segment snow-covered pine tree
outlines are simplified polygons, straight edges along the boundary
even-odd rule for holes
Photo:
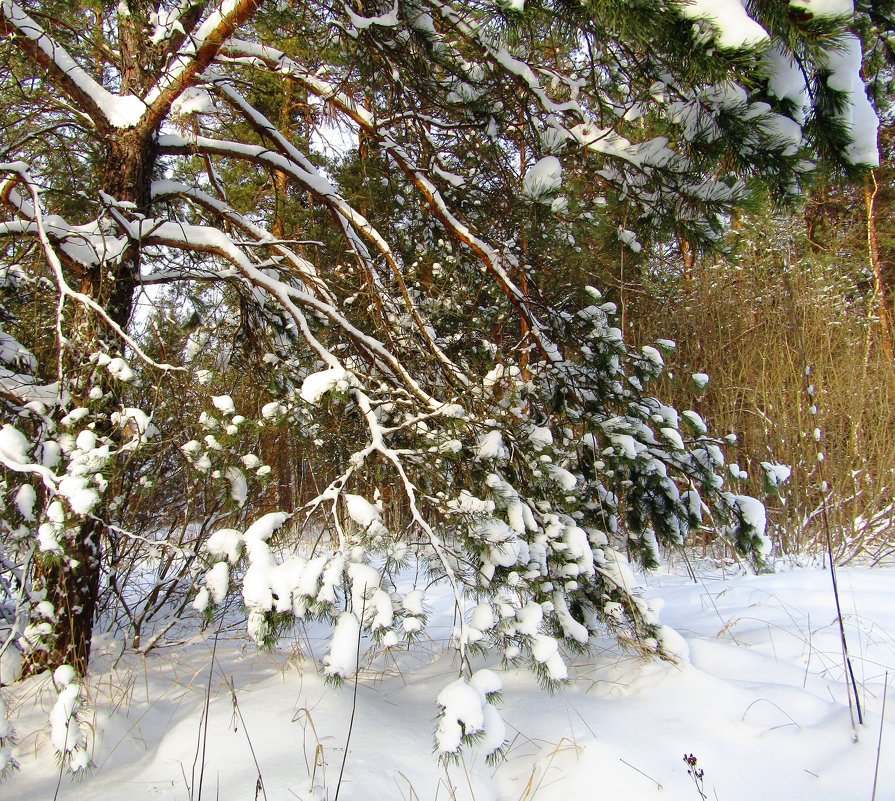
[[[388,647],[426,627],[423,588],[396,579],[409,558],[452,588],[458,608],[457,647],[465,677],[440,696],[439,750],[448,755],[476,737],[499,748],[492,676],[472,672],[472,651],[487,647],[534,668],[549,686],[567,677],[561,647],[579,649],[606,627],[646,652],[664,652],[659,622],[633,590],[629,559],[655,566],[660,545],[677,545],[702,524],[724,531],[758,561],[766,551],[761,504],[724,489],[722,447],[695,412],[677,413],[650,395],[648,383],[663,371],[662,346],[628,350],[612,304],[587,283],[586,241],[596,236],[631,254],[676,232],[694,247],[708,246],[756,185],[792,197],[819,158],[849,169],[876,161],[876,120],[860,79],[861,44],[848,30],[853,7],[848,0],[727,2],[383,0],[360,3],[290,0],[63,2],[1,0],[2,95],[8,121],[0,131],[4,312],[0,356],[4,650],[22,652],[28,671],[69,664],[86,671],[98,594],[120,578],[110,554],[147,552],[151,567],[171,548],[202,609],[240,591],[255,639],[268,640],[281,618],[322,617],[336,622],[326,670],[335,680],[353,672],[360,626]],[[152,464],[153,443],[175,441],[166,461],[201,485],[217,526],[202,548],[210,569],[199,579],[192,554],[165,539],[128,529],[134,466]],[[223,359],[211,360],[199,300],[173,325],[190,323],[192,352],[138,333],[137,299],[151,305],[174,285],[195,299],[210,293],[226,312],[214,324],[253,341],[218,343],[217,354],[256,348],[251,378],[268,400],[260,409],[237,407]],[[273,424],[300,445],[320,487],[296,507],[257,516],[258,484],[267,469],[245,443]],[[168,393],[187,375],[206,402],[200,415]],[[140,503],[162,509],[166,469],[140,484]],[[344,142],[337,165],[320,144],[337,135]]]

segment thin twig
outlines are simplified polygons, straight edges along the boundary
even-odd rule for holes
[[[192,768],[191,777],[190,798],[193,799],[193,788],[195,788],[195,774],[196,766],[201,749],[201,760],[198,790],[195,801],[201,801],[202,786],[204,777],[207,736],[211,690],[216,653],[216,649],[224,618],[223,613],[220,618],[218,627],[214,638],[203,713],[197,745],[196,753]]]
[[[224,677],[230,689],[232,702],[235,714],[237,715],[242,725],[247,741],[256,769],[257,775],[256,796],[257,798],[257,789],[260,788],[261,793],[266,801],[267,801],[266,791],[260,767],[243,715],[239,706],[234,683],[231,677]]]
[[[656,784],[657,790],[661,791],[664,786],[652,777],[632,764],[621,758],[620,757],[620,762],[629,767],[652,782]]]

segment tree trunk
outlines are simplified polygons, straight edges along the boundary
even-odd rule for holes
[[[287,227],[285,221],[285,214],[289,184],[288,174],[280,170],[275,170],[274,175],[275,209],[273,222],[271,231],[275,239],[283,240],[287,238]],[[293,83],[287,77],[284,82],[283,97],[279,117],[279,129],[285,131],[290,129]]]
[[[695,254],[690,241],[686,236],[680,236],[679,241],[680,248],[683,264],[683,277],[685,288],[689,289],[692,284],[693,275],[695,264]]]
[[[875,173],[871,172],[865,179],[864,188],[866,215],[868,255],[874,282],[874,291],[881,330],[882,345],[891,369],[895,361],[895,345],[893,339],[895,328],[895,319],[893,319],[892,288],[889,277],[883,269],[876,226],[876,212],[875,205],[878,189]]]
[[[109,509],[103,498],[89,514],[71,526],[60,543],[64,549],[64,554],[42,553],[36,559],[34,588],[54,607],[53,633],[25,660],[24,673],[30,674],[68,664],[84,675],[89,663],[94,622],[101,584],[103,536]],[[94,314],[79,306],[75,311],[65,361],[65,371],[72,389],[72,407],[89,406],[98,419],[94,432],[100,442],[107,437],[114,443],[121,431],[111,423],[110,416],[118,407],[118,388],[106,370],[95,371],[89,355],[102,350],[117,339]],[[103,189],[113,199],[135,204],[137,211],[145,213],[149,208],[152,176],[155,159],[154,134],[127,131],[110,140],[103,169]],[[134,242],[125,251],[121,259],[100,264],[83,277],[79,290],[94,300],[117,326],[125,330],[130,319],[140,262],[139,244]],[[89,400],[85,394],[96,385],[104,392],[101,400]],[[108,480],[116,465],[110,462],[105,476]],[[47,622],[41,618],[31,623]]]

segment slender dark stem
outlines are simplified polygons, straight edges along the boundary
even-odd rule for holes
[[[366,594],[364,594],[359,624],[359,629],[356,656],[356,662],[352,703],[352,707],[348,730],[334,798],[334,801],[338,801],[339,793],[341,786],[354,722],[357,705],[357,699],[361,642],[365,612]]]
[[[886,707],[886,702],[888,691],[888,672],[886,670],[884,682],[883,697],[877,750],[871,801],[876,801],[877,787],[882,738]]]
[[[832,546],[832,540],[826,506],[826,495],[822,501],[822,514],[825,531],[828,556],[830,563],[830,569],[837,615],[844,666],[847,674],[846,679],[851,689],[849,696],[849,707],[851,712],[851,697],[853,694],[855,707],[859,724],[863,725],[863,716],[859,698],[857,685],[849,654],[841,607],[836,570]],[[852,723],[854,728],[854,719]]]

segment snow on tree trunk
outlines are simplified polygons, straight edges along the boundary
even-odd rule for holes
[[[93,629],[100,587],[102,546],[107,508],[104,497],[84,515],[73,514],[60,540],[61,552],[39,553],[36,558],[34,588],[52,608],[52,633],[35,644],[24,664],[26,674],[69,664],[80,674],[85,674],[89,663]],[[117,442],[123,433],[112,417],[119,405],[118,380],[107,370],[94,371],[90,355],[104,351],[109,333],[102,321],[81,306],[73,310],[63,361],[64,376],[70,388],[70,408],[89,408],[93,422],[91,430],[99,441]],[[111,140],[107,149],[102,188],[112,203],[123,203],[138,211],[148,209],[152,174],[155,161],[153,135],[125,133]],[[131,316],[140,260],[139,244],[130,243],[115,261],[101,261],[82,277],[79,291],[107,312],[109,320],[123,330],[127,328]],[[39,609],[33,627],[47,622],[47,615]],[[107,473],[104,481],[114,480],[114,476]]]

